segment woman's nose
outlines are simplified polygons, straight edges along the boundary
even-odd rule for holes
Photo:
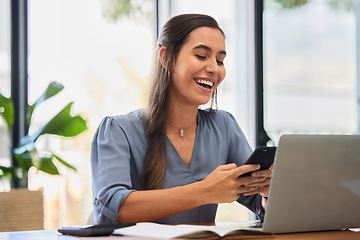
[[[205,66],[205,71],[212,74],[216,74],[218,71],[218,67],[216,59],[215,61],[211,60],[212,61],[208,61],[208,63],[206,67]]]

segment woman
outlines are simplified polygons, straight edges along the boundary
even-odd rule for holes
[[[147,109],[135,111],[123,116],[107,117],[102,121],[94,137],[91,156],[95,219],[99,223],[155,221],[161,223],[189,223],[214,221],[218,203],[227,203],[237,200],[255,213],[259,218],[263,217],[266,200],[263,196],[267,197],[272,170],[257,171],[248,177],[238,177],[244,173],[259,170],[259,165],[243,165],[252,152],[251,148],[233,116],[222,110],[199,110],[199,106],[211,101],[212,105],[216,102],[216,90],[225,76],[224,60],[226,55],[224,35],[215,20],[209,16],[197,14],[184,14],[172,18],[165,24],[159,37],[154,75],[152,81]]]

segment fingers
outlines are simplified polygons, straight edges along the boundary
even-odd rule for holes
[[[231,164],[221,165],[217,168],[222,171],[227,171],[232,170],[237,168],[237,165],[234,163],[229,163]]]
[[[230,164],[222,165],[217,168],[218,170],[222,171],[226,171],[233,170],[235,175],[239,176],[245,173],[257,171],[259,168],[260,170],[260,165],[256,164],[251,164],[243,165],[239,167],[234,163],[232,163]],[[270,174],[262,173],[262,175],[259,175],[259,177],[263,177],[263,175],[265,176]],[[260,172],[259,170],[258,172]]]
[[[258,193],[259,187],[248,187],[241,185],[239,188],[239,193],[238,195],[242,194],[246,196],[252,195]]]
[[[253,172],[249,178],[253,180],[243,186],[247,188],[243,194],[245,195],[243,196],[248,196],[259,193],[263,196],[267,197],[268,196],[271,179],[273,170],[271,169],[266,169],[268,170],[264,170]],[[256,189],[253,188],[255,187]]]
[[[236,168],[235,173],[238,176],[242,175],[242,174],[255,171],[259,169],[260,169],[260,165],[256,164],[247,164]]]
[[[273,170],[271,168],[269,169],[256,171],[252,172],[251,176],[254,177],[264,177],[271,178],[272,176]]]
[[[250,183],[243,185],[246,187],[260,187],[268,185],[270,185],[271,179],[272,178],[266,178],[262,177],[260,178],[256,178],[256,180]]]
[[[246,189],[249,191],[245,191],[243,194],[244,196],[248,196],[256,194],[260,194],[265,197],[268,197],[269,191],[269,187],[271,186],[267,185],[259,188],[258,186],[255,190],[253,187]]]
[[[245,196],[249,196],[251,195],[260,193],[262,195],[266,197],[268,196],[271,180],[271,178],[256,178],[258,179],[248,184],[245,184],[244,187],[248,189],[243,193]],[[252,176],[251,178],[253,178]]]

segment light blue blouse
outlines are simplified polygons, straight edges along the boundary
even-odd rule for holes
[[[106,117],[100,124],[94,136],[91,151],[91,160],[93,195],[94,211],[96,223],[116,223],[119,216],[118,209],[132,191],[142,190],[141,183],[141,176],[147,143],[147,135],[144,117],[144,110],[141,109],[122,116]],[[199,110],[197,118],[198,124],[193,152],[190,167],[187,167],[170,141],[166,136],[167,166],[163,188],[169,188],[184,185],[203,180],[216,168],[220,165],[231,163],[235,163],[239,166],[243,164],[251,154],[252,150],[235,119],[230,113],[219,110],[212,113],[206,110]],[[157,221],[157,222],[174,224],[181,223],[214,222],[217,204],[211,204],[198,207]],[[259,218],[263,218],[264,212],[261,206],[261,195],[254,195],[247,197],[241,195],[238,201],[254,212]]]

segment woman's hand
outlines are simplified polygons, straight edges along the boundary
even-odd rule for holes
[[[209,203],[229,203],[234,201],[238,199],[241,193],[250,193],[255,192],[259,190],[259,186],[263,186],[260,183],[266,180],[264,176],[255,177],[238,177],[246,172],[250,172],[258,170],[260,166],[258,165],[245,165],[238,167],[234,164],[226,164],[218,167],[211,173],[202,181],[200,183],[204,186],[206,198]],[[251,184],[255,184],[258,183],[260,184],[251,186]]]
[[[246,196],[247,196],[259,193],[264,197],[268,197],[269,193],[270,184],[272,176],[273,170],[273,164],[269,169],[265,170],[256,171],[251,173],[251,177],[247,177],[250,178],[256,178],[250,183],[245,185],[245,187],[248,187],[249,189],[250,190],[243,194]],[[259,177],[265,179],[262,181],[257,181],[258,178],[259,180]],[[257,189],[253,190],[254,187],[257,187]]]

